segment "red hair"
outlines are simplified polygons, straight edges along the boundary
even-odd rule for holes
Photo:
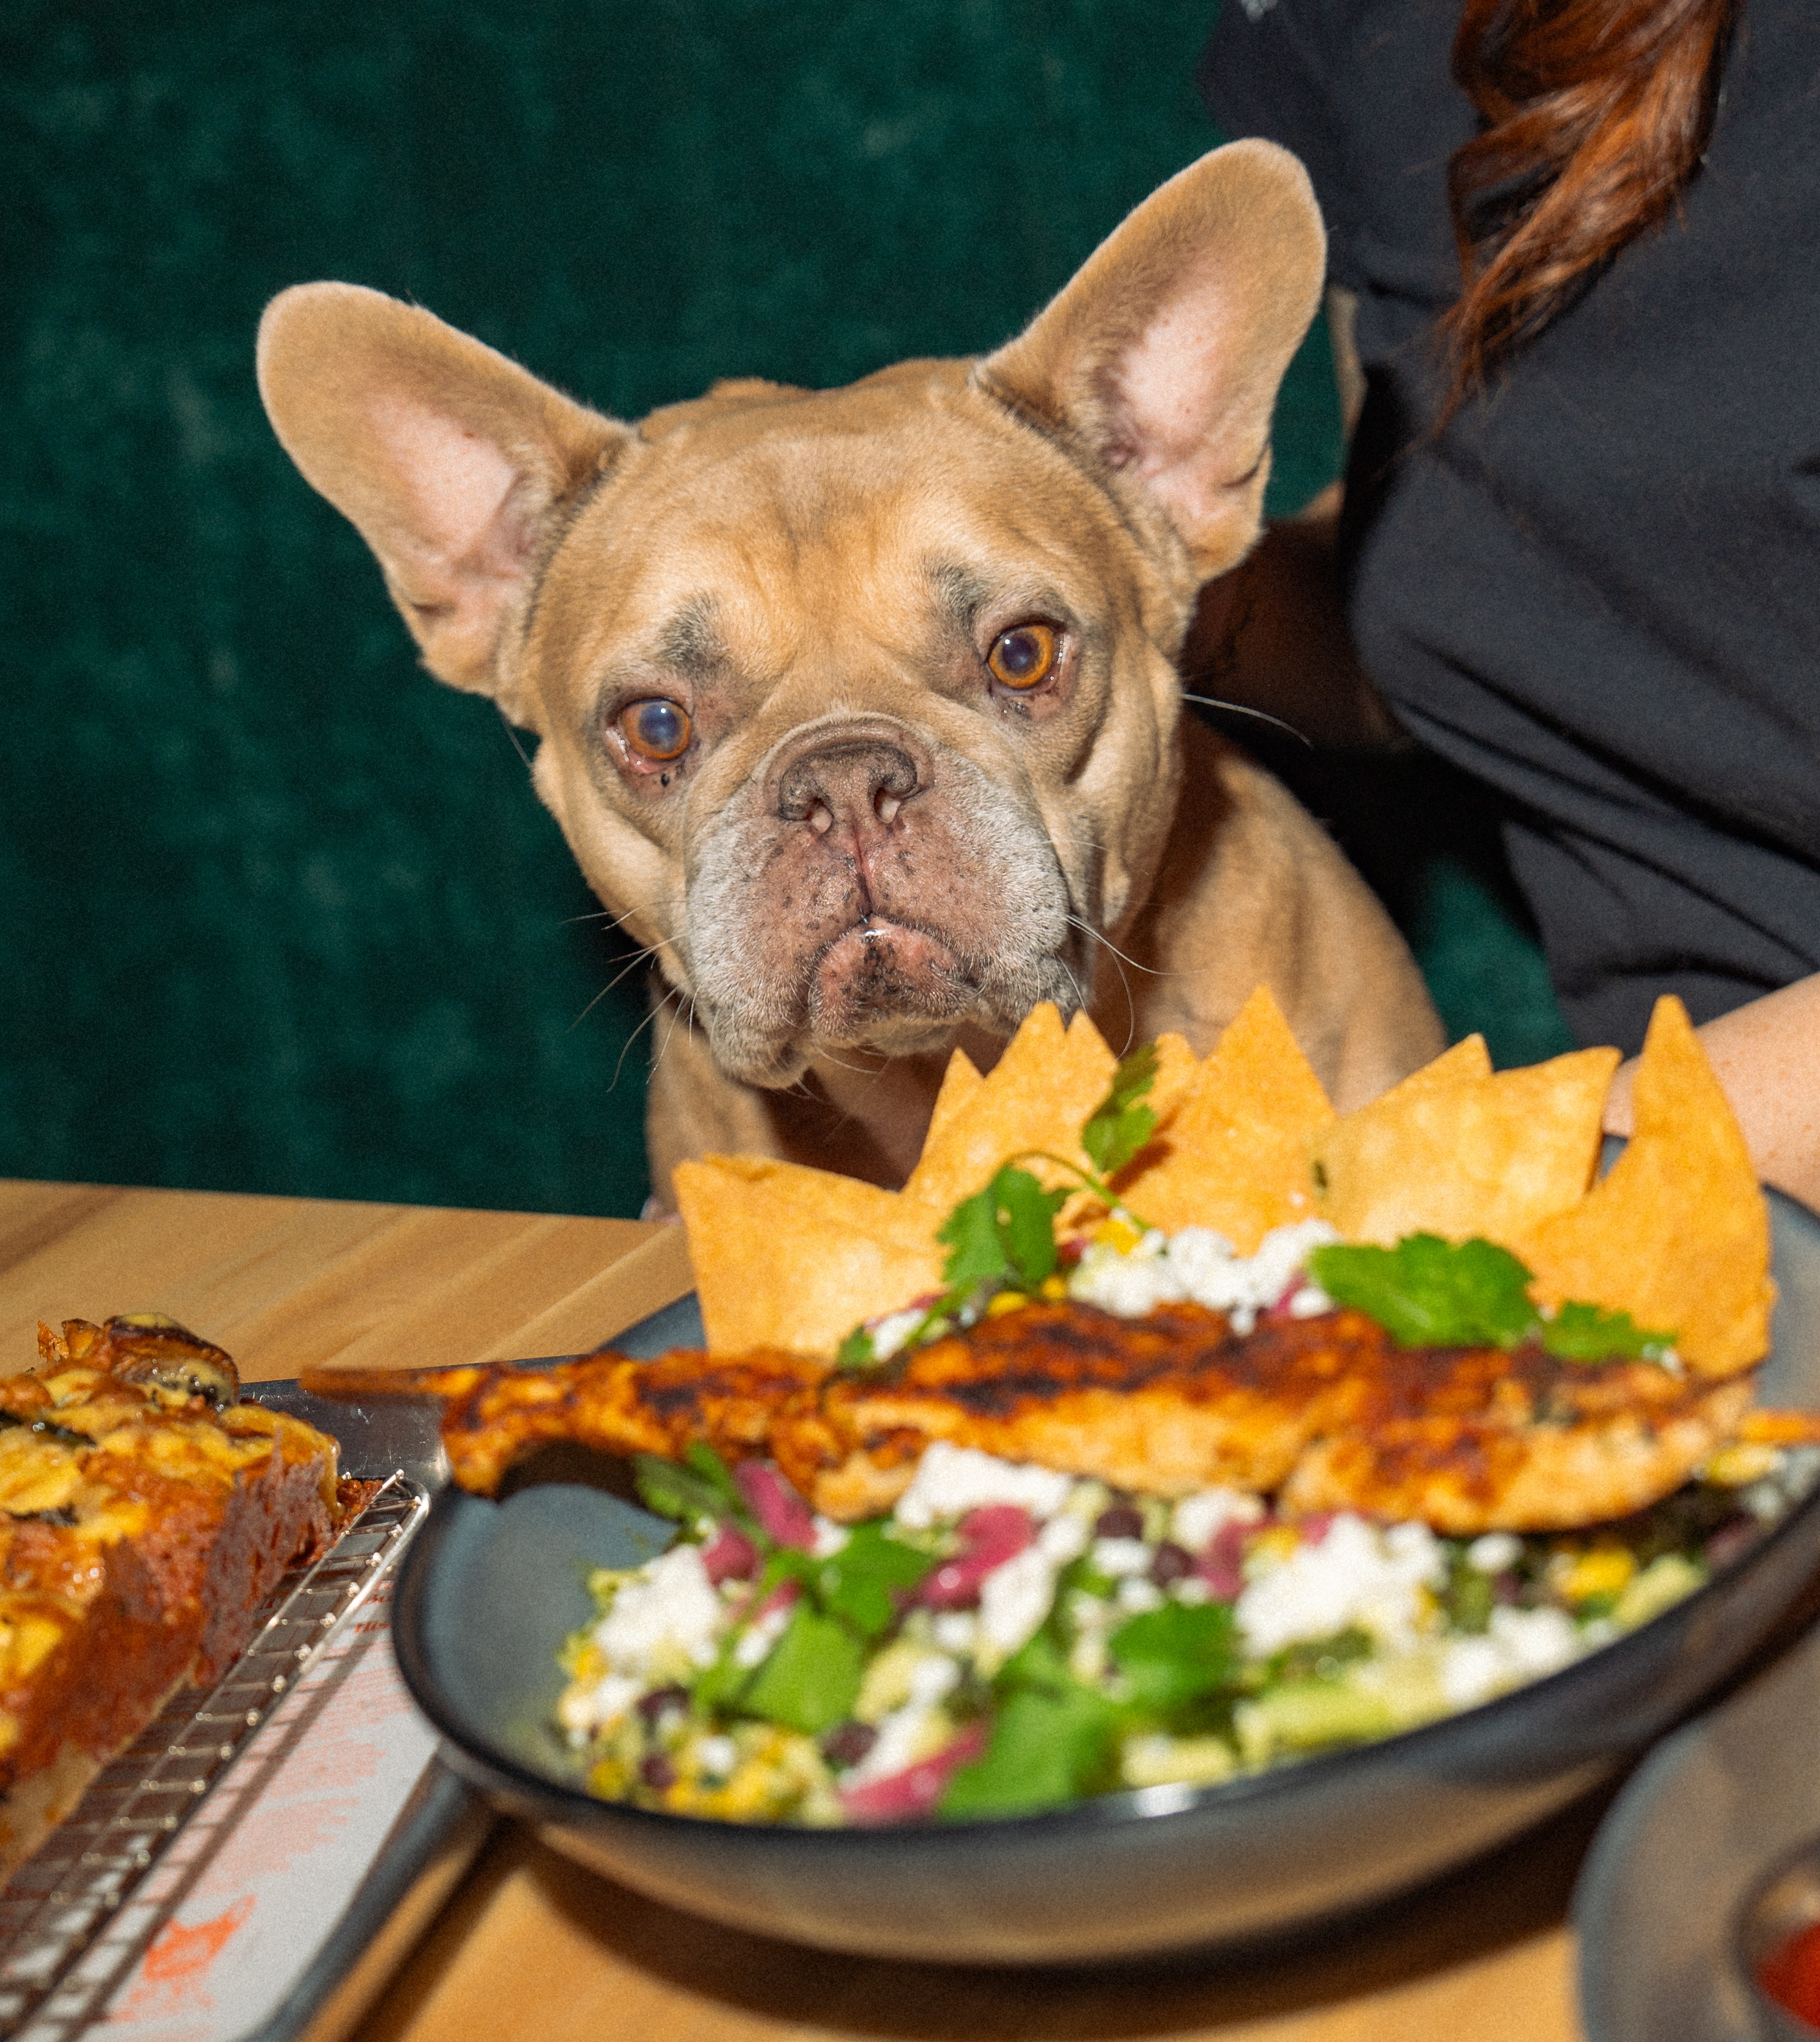
[[[1720,71],[1739,0],[1465,0],[1453,51],[1453,71],[1486,125],[1450,159],[1447,183],[1465,288],[1442,323],[1454,373],[1449,411],[1485,384],[1490,371],[1559,313],[1603,263],[1666,214],[1696,169],[1712,124]]]

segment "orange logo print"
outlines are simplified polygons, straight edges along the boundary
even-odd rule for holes
[[[234,1933],[250,1915],[254,1903],[252,1895],[244,1895],[222,1914],[189,1928],[174,1920],[167,1923],[147,1948],[143,1975],[147,1982],[174,1982],[193,1978],[207,1969]]]

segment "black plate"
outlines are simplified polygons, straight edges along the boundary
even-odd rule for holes
[[[1512,1837],[1608,1776],[1684,1715],[1741,1664],[1820,1563],[1820,1491],[1722,1574],[1660,1618],[1561,1672],[1486,1704],[1375,1743],[1216,1787],[1148,1788],[1019,1818],[876,1830],[745,1827],[640,1810],[592,1799],[576,1786],[572,1761],[548,1724],[563,1681],[553,1657],[561,1639],[592,1616],[584,1577],[590,1565],[632,1565],[661,1547],[672,1528],[613,1497],[584,1487],[528,1487],[502,1505],[445,1490],[408,1554],[395,1601],[395,1637],[406,1682],[468,1777],[559,1849],[660,1899],[738,1927],[839,1950],[947,1961],[1001,1964],[1104,1961],[1189,1947],[1237,1946],[1305,1929],[1406,1889]],[[1772,1195],[1776,1275],[1783,1292],[1761,1394],[1771,1405],[1820,1408],[1820,1222]]]

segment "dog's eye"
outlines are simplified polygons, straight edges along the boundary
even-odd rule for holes
[[[621,711],[617,721],[629,747],[640,756],[659,763],[675,759],[688,748],[692,733],[690,717],[679,704],[664,698],[651,698],[633,703]]]
[[[1059,637],[1055,629],[1045,623],[1024,624],[1000,634],[988,652],[987,663],[994,678],[1005,686],[1023,692],[1035,687],[1050,676],[1057,663]]]

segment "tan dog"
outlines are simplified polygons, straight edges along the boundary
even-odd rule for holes
[[[1238,562],[1258,533],[1276,386],[1317,302],[1324,236],[1306,175],[1284,151],[1246,141],[1203,157],[1141,205],[1023,335],[981,361],[910,361],[828,393],[737,381],[627,426],[583,408],[424,312],[345,284],[299,286],[273,301],[260,329],[260,385],[278,435],[304,474],[366,537],[434,675],[484,694],[541,739],[533,777],[600,899],[656,957],[677,1013],[660,1021],[647,1132],[660,1203],[677,1160],[712,1149],[779,1153],[896,1185],[915,1161],[947,1054],[959,1042],[985,1065],[1034,1002],[1088,1008],[1115,1049],[1170,1028],[1204,1051],[1260,980],[1268,981],[1338,1104],[1361,1103],[1436,1052],[1443,1038],[1412,961],[1378,905],[1325,836],[1271,778],[1183,713],[1175,656],[1200,585]]]

